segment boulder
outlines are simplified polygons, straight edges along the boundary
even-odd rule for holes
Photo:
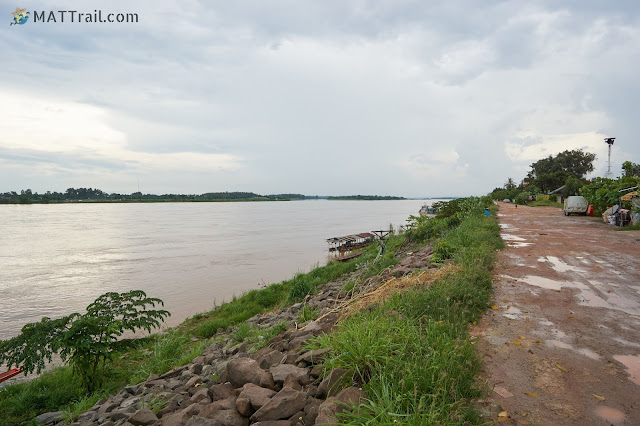
[[[359,405],[366,396],[366,393],[361,389],[354,387],[350,387],[342,390],[336,397],[332,397],[321,403],[318,409],[318,414],[316,420],[316,424],[320,425],[327,424],[338,424],[337,414],[349,408],[348,406]]]
[[[242,416],[235,410],[221,410],[214,413],[208,418],[197,416],[190,418],[186,425],[189,426],[249,426],[249,419]]]
[[[238,358],[230,361],[227,365],[227,372],[231,383],[235,388],[240,387],[247,383],[260,384],[260,381],[265,372],[258,364],[256,361],[250,358]]]
[[[306,381],[306,383],[309,383],[308,374],[309,371],[305,368],[300,368],[290,364],[281,364],[274,367],[271,367],[269,371],[272,375],[275,382],[278,383],[283,383],[288,375],[293,375],[294,379],[300,382]]]
[[[282,388],[271,400],[252,415],[251,420],[255,422],[262,421],[287,419],[304,408],[306,401],[306,394],[302,392],[289,388]]]
[[[145,426],[150,425],[154,423],[159,420],[157,416],[151,410],[147,409],[143,409],[136,412],[133,416],[128,419],[128,422],[135,426]]]
[[[305,416],[304,419],[304,425],[313,425],[316,423],[316,419],[318,415],[319,408],[323,401],[319,399],[313,398],[308,398],[307,402],[304,409]]]
[[[236,401],[236,405],[235,407],[238,412],[245,417],[250,417],[256,410],[252,407],[251,402],[248,398],[246,398],[238,397]]]
[[[282,352],[270,349],[270,351],[265,353],[258,357],[255,357],[261,368],[266,370],[281,363],[285,356]]]
[[[211,394],[213,401],[223,400],[235,395],[234,387],[229,382],[224,384],[215,384],[210,387]]]
[[[347,370],[340,368],[335,368],[324,378],[318,388],[317,397],[322,398],[327,398],[338,394],[343,389],[350,385],[352,380],[352,374]]]
[[[320,364],[323,360],[327,353],[331,352],[331,348],[322,348],[324,349],[312,350],[308,351],[302,354],[296,359],[295,363],[303,362],[309,365]]]
[[[253,384],[248,383],[243,386],[243,389],[237,398],[245,398],[250,400],[252,406],[255,410],[259,410],[263,406],[277,393],[270,389],[263,388]]]
[[[201,402],[206,401],[210,402],[210,394],[209,396],[210,391],[209,389],[205,387],[201,387],[197,392],[195,392],[191,398],[192,403],[197,403]]]
[[[44,413],[36,417],[36,421],[41,424],[48,425],[58,423],[63,420],[63,412],[61,411],[57,411],[55,412],[50,412]]]

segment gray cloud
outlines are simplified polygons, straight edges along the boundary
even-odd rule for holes
[[[139,12],[140,23],[127,25],[55,24],[29,23],[22,28],[5,28],[0,39],[0,51],[12,59],[0,68],[0,90],[20,87],[25,95],[75,103],[103,111],[100,121],[125,137],[118,145],[127,153],[177,155],[185,153],[234,156],[238,165],[232,169],[215,162],[209,171],[193,171],[188,163],[155,176],[158,166],[131,158],[106,158],[103,151],[79,150],[60,151],[52,135],[48,152],[18,151],[0,138],[0,156],[23,167],[42,162],[93,167],[92,176],[102,170],[136,170],[155,184],[158,192],[202,192],[212,190],[250,190],[259,192],[348,193],[387,193],[413,196],[485,193],[511,176],[519,180],[530,160],[513,158],[505,151],[505,144],[541,145],[562,135],[597,133],[619,137],[615,149],[632,161],[640,162],[634,102],[640,93],[635,72],[640,61],[639,7],[633,2],[565,2],[537,1],[528,3],[459,1],[435,3],[390,0],[366,2],[308,1],[188,3],[70,2],[65,8],[128,10]],[[58,189],[55,171],[41,181],[30,181],[41,190]],[[126,178],[105,176],[103,181],[117,191]],[[33,111],[12,111],[14,119],[33,116]],[[34,2],[30,8],[50,9],[48,2]],[[20,176],[14,176],[12,189],[21,188]]]

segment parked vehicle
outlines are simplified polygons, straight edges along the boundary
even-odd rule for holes
[[[570,214],[575,213],[583,215],[586,215],[589,204],[585,198],[581,196],[568,196],[564,201],[564,207],[563,211],[565,216],[569,216]]]

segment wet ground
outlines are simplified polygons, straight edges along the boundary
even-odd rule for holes
[[[494,285],[495,293],[494,304],[473,333],[479,337],[478,346],[485,359],[487,381],[492,393],[487,405],[491,417],[501,422],[516,424],[559,425],[640,425],[640,231],[619,232],[597,218],[577,216],[564,217],[561,208],[529,207],[500,204],[499,220],[506,249],[499,253]]]

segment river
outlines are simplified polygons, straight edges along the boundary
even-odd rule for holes
[[[100,204],[0,205],[0,340],[17,335],[24,324],[40,320],[43,316],[57,318],[73,312],[81,312],[98,296],[108,291],[123,292],[138,288],[165,301],[165,309],[172,313],[166,324],[175,325],[198,312],[203,312],[246,291],[290,278],[297,272],[304,272],[327,261],[327,238],[403,225],[409,215],[416,215],[424,200],[376,201],[344,201],[307,200],[284,202]]]

